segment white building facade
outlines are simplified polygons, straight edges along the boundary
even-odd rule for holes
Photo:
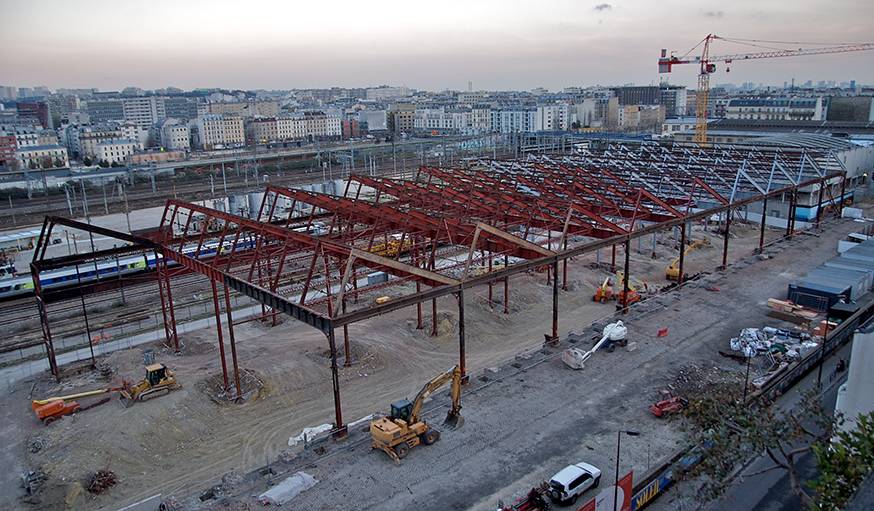
[[[142,150],[142,146],[139,142],[127,139],[114,139],[108,141],[102,142],[97,145],[97,153],[96,157],[99,162],[103,162],[107,164],[121,164],[125,163],[130,155]]]

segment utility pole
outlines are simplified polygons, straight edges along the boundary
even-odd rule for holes
[[[124,183],[125,182],[121,181],[119,183],[120,188],[120,192],[124,202],[124,210],[126,218],[127,228],[128,226],[128,232],[132,232],[130,221],[130,213],[128,200]]]
[[[226,180],[225,165],[224,161],[222,161],[221,164],[222,179],[224,192],[227,197],[228,194]]]
[[[91,222],[90,216],[87,203],[87,195],[84,180],[80,180],[80,184],[82,189],[82,193],[83,213],[86,219],[86,222],[90,224]]]

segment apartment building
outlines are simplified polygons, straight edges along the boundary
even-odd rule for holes
[[[793,121],[810,120],[824,120],[826,116],[826,105],[820,95],[816,97],[785,97],[763,98],[733,98],[728,101],[725,111],[725,117],[729,119],[768,120],[789,120]]]
[[[209,114],[205,116],[198,117],[196,121],[197,135],[200,147],[205,150],[209,150],[228,147],[235,147],[245,145],[245,134],[244,119],[238,116]]]
[[[106,164],[124,164],[129,156],[143,149],[142,145],[137,141],[126,139],[112,139],[97,144],[97,153],[96,155],[97,161]]]
[[[20,169],[46,169],[65,168],[69,167],[69,162],[67,150],[65,147],[58,145],[38,145],[19,148],[15,153],[15,158]]]
[[[279,103],[276,101],[246,101],[244,102],[217,102],[208,104],[209,113],[219,115],[236,115],[242,117],[276,117],[279,113]]]
[[[161,144],[165,149],[174,150],[189,151],[191,147],[190,142],[190,138],[191,134],[189,126],[176,119],[165,119],[159,126]]]

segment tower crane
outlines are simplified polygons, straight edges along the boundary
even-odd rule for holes
[[[707,142],[707,107],[710,89],[709,76],[716,71],[716,63],[726,63],[726,71],[730,71],[729,67],[734,61],[840,53],[874,50],[874,43],[854,43],[830,44],[774,41],[728,38],[709,34],[681,57],[675,56],[673,51],[669,56],[666,49],[662,49],[659,61],[659,73],[671,73],[673,65],[684,64],[696,64],[700,66],[696,99],[696,124],[694,141],[704,146]],[[711,44],[717,40],[757,47],[767,50],[757,52],[720,55],[710,55]],[[781,48],[767,45],[797,45],[801,44],[815,46],[807,48]],[[698,47],[702,48],[700,56],[690,56]]]

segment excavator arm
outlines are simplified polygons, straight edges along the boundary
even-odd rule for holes
[[[446,423],[452,425],[458,422],[460,416],[461,374],[460,369],[457,365],[447,371],[437,376],[423,386],[413,401],[409,421],[410,424],[414,424],[420,421],[420,414],[424,402],[432,393],[436,391],[448,382],[452,381],[451,391],[450,391],[452,402],[450,410],[447,416]]]

